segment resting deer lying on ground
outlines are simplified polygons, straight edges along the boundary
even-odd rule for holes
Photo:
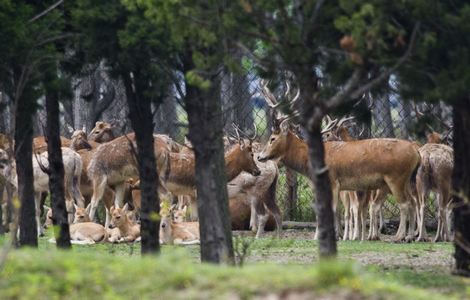
[[[169,216],[162,216],[160,224],[160,231],[159,235],[161,244],[199,244],[199,222],[183,222],[177,223],[173,222]]]
[[[117,240],[115,236],[109,238],[109,242],[132,242],[140,237],[140,225],[135,223],[130,220],[127,214],[128,210],[128,204],[125,204],[123,208],[112,206],[110,210],[111,216],[111,222],[110,224],[112,228],[118,228],[119,232],[119,237]]]
[[[67,210],[69,214],[69,222],[72,221],[73,206],[74,200],[79,206],[84,207],[84,201],[79,188],[80,182],[80,176],[82,168],[82,162],[80,156],[74,151],[68,148],[62,147],[62,156],[64,167],[64,177],[65,195]],[[36,212],[36,221],[38,230],[38,234],[43,235],[43,228],[40,223],[40,211],[41,193],[49,191],[49,176],[43,171],[43,167],[47,169],[49,165],[47,152],[37,155],[32,155],[33,167],[34,185]],[[11,173],[10,177],[5,179],[8,181],[17,189],[17,178],[15,162],[9,158],[5,151],[0,149],[0,156],[2,161],[6,161],[6,163],[11,169]],[[0,168],[6,168],[6,164],[0,164]]]
[[[451,199],[451,184],[454,161],[453,149],[447,145],[431,143],[427,143],[418,150],[421,156],[422,161],[418,169],[416,180],[416,185],[418,197],[418,227],[419,235],[417,241],[426,241],[426,232],[424,219],[425,215],[425,204],[431,190],[437,192],[438,206],[438,227],[434,241],[450,241],[450,232],[449,228],[450,224],[447,224],[447,215]]]
[[[93,186],[93,195],[91,201],[90,217],[94,219],[95,214],[98,203],[103,197],[106,187],[113,186],[115,191],[115,206],[121,206],[124,199],[126,185],[126,181],[130,178],[138,178],[139,176],[135,154],[137,148],[135,142],[135,135],[132,133],[125,136],[120,137],[99,146],[92,155],[92,158],[88,167],[88,177],[92,180]],[[159,191],[166,190],[162,183],[169,171],[169,148],[166,142],[158,138],[154,138],[154,151],[157,165],[158,177]]]
[[[413,239],[415,228],[414,216],[415,211],[412,205],[410,180],[414,171],[419,165],[420,157],[415,144],[408,141],[396,139],[367,139],[358,141],[344,142],[324,142],[325,161],[330,179],[333,195],[333,207],[336,208],[340,190],[373,190],[388,186],[392,192],[400,208],[400,224],[394,240]],[[310,176],[310,166],[308,148],[307,144],[287,128],[287,117],[283,117],[282,120],[278,120],[274,123],[279,124],[274,130],[262,153],[258,156],[258,160],[263,161],[274,159],[279,159],[287,166],[308,177]],[[276,108],[276,99],[265,86],[264,93],[268,103]],[[410,226],[406,225],[409,220]]]

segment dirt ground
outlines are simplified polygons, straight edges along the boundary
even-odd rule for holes
[[[338,241],[338,247],[339,257],[343,259],[358,261],[361,265],[371,265],[378,266],[382,269],[392,269],[404,267],[410,268],[416,270],[426,270],[437,269],[450,271],[453,262],[452,253],[452,247],[450,243],[396,243],[392,242],[392,236],[382,234],[381,241]],[[246,261],[251,262],[271,262],[282,263],[307,264],[318,259],[317,244],[313,239],[313,231],[297,230],[284,230],[279,240],[274,238],[274,232],[267,232],[264,237],[259,241],[254,242],[248,255]],[[234,232],[234,237],[246,238],[251,239],[253,234],[247,231]]]

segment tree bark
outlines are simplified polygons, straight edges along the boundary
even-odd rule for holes
[[[319,251],[320,257],[327,257],[336,256],[337,252],[335,226],[334,222],[335,218],[332,203],[332,193],[328,170],[325,163],[324,157],[325,155],[321,132],[321,117],[320,120],[312,122],[312,126],[306,128],[307,141],[309,148],[310,167],[311,178],[315,187],[316,200],[315,204],[317,220],[317,225],[319,245]]]
[[[160,221],[158,217],[160,206],[157,190],[157,171],[155,154],[154,150],[153,123],[151,109],[151,101],[145,95],[144,90],[148,80],[140,76],[139,72],[133,72],[133,79],[129,73],[123,75],[124,82],[129,110],[129,116],[133,128],[135,132],[137,147],[137,159],[140,179],[141,197],[141,254],[148,254],[157,253],[160,251],[159,238],[159,231]]]
[[[193,145],[195,154],[196,164],[195,169],[198,200],[197,202],[200,226],[201,258],[202,262],[223,263],[233,263],[234,255],[232,241],[231,223],[229,211],[226,174],[225,169],[223,139],[223,129],[220,93],[220,78],[217,74],[208,78],[212,84],[208,90],[202,90],[187,83],[185,102],[189,124],[189,138]],[[192,61],[185,66],[190,71],[193,67]]]
[[[470,277],[470,183],[470,98],[467,97],[458,101],[453,107],[454,137],[454,169],[453,173],[454,207],[453,211],[454,215],[454,226],[455,234],[454,241],[455,251],[454,255],[455,261],[455,273],[462,276]]]
[[[48,151],[49,169],[49,186],[51,198],[51,205],[53,214],[52,218],[54,227],[58,226],[59,230],[54,230],[57,247],[65,249],[71,248],[67,209],[66,208],[64,186],[64,169],[62,155],[60,136],[59,105],[58,92],[48,85],[54,81],[56,76],[50,76],[53,74],[46,74],[45,82],[46,88],[46,103],[47,123],[46,132]]]
[[[296,214],[297,204],[297,191],[298,185],[297,176],[296,172],[286,167],[285,169],[286,179],[287,192],[286,196],[285,205],[288,220],[293,220]]]
[[[378,95],[375,101],[374,106],[374,119],[376,127],[378,131],[378,135],[382,137],[386,137],[393,138],[395,137],[393,123],[391,113],[391,109],[389,97],[386,93],[385,95]]]
[[[35,111],[34,94],[28,85],[20,96],[16,97],[15,138],[15,153],[16,167],[18,182],[18,196],[21,203],[19,224],[20,226],[20,236],[19,240],[20,246],[27,246],[38,247],[38,233],[35,218],[35,211],[34,184],[32,160],[33,116]]]

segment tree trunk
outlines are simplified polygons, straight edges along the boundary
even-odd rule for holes
[[[470,196],[470,155],[469,151],[470,147],[470,98],[465,98],[455,103],[453,108],[454,136],[454,169],[453,173],[454,207],[453,211],[454,215],[454,226],[455,234],[454,241],[455,251],[454,256],[456,261],[455,268],[455,273],[462,276],[470,277],[470,204],[469,200]]]
[[[146,78],[141,78],[139,72],[133,72],[134,79],[129,73],[123,75],[124,82],[129,110],[129,117],[134,130],[137,144],[137,159],[139,172],[141,193],[141,211],[140,215],[141,221],[141,254],[148,254],[157,253],[160,251],[159,240],[159,230],[160,222],[158,216],[160,209],[160,205],[157,190],[157,174],[156,161],[154,149],[153,124],[150,99],[144,95],[144,88],[147,83]]]
[[[19,242],[21,246],[27,246],[38,247],[38,230],[35,219],[35,211],[34,184],[32,160],[33,117],[35,109],[34,95],[30,89],[30,87],[26,87],[22,95],[17,97],[16,106],[15,129],[15,152],[16,168],[18,180],[18,196],[21,203],[19,224],[20,226],[20,238]]]
[[[198,200],[197,202],[200,226],[201,258],[202,262],[223,263],[221,262],[233,263],[233,251],[231,225],[228,202],[227,185],[224,159],[223,134],[223,126],[221,116],[220,77],[215,75],[210,77],[211,87],[204,91],[187,83],[185,102],[189,124],[189,138],[193,145],[195,154],[196,164],[195,172]],[[186,65],[187,70],[191,70],[193,66],[191,62]]]
[[[395,138],[394,129],[391,113],[391,109],[389,97],[386,93],[385,95],[377,96],[374,105],[374,119],[377,132],[374,134],[383,137]]]
[[[51,74],[47,74],[45,79],[46,89],[46,104],[47,122],[46,133],[48,150],[49,168],[49,186],[51,197],[51,205],[53,214],[52,218],[54,226],[58,226],[60,230],[54,230],[58,249],[59,248],[67,249],[71,247],[68,219],[68,215],[65,202],[64,183],[64,169],[62,155],[60,136],[59,105],[58,92],[47,85],[57,79]]]
[[[286,179],[287,193],[286,195],[285,206],[287,214],[287,220],[293,220],[296,214],[297,204],[297,191],[298,185],[297,176],[296,172],[286,167],[285,169]]]
[[[324,158],[325,155],[321,132],[321,121],[317,121],[310,128],[306,128],[307,133],[307,141],[309,148],[309,154],[311,169],[310,173],[315,188],[316,200],[315,205],[316,209],[319,250],[320,257],[327,257],[336,256],[337,252],[335,226],[334,222],[335,218],[332,203],[332,193],[330,181]]]

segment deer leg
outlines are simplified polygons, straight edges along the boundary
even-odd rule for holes
[[[427,191],[423,190],[425,189],[418,184],[417,183],[418,195],[418,201],[417,205],[419,209],[419,212],[417,216],[418,222],[418,230],[419,234],[417,240],[418,241],[425,241],[426,239],[426,235],[424,223],[424,217],[425,199],[426,199],[428,195]]]
[[[343,240],[347,240],[351,237],[349,236],[350,232],[350,227],[349,229],[350,223],[350,200],[346,193],[341,193],[340,196],[341,200],[343,204],[344,210],[344,219],[345,227],[343,236]]]
[[[95,180],[93,180],[93,193],[92,198],[90,204],[91,204],[90,209],[90,213],[89,215],[91,220],[93,221],[95,217],[96,210],[98,206],[99,201],[103,198],[104,193],[107,183],[107,179],[104,175],[100,178]]]
[[[354,222],[353,220],[354,226],[354,231],[353,235],[352,240],[358,240],[359,238],[359,203],[356,202],[358,201],[354,201],[353,206],[352,204],[353,214]]]
[[[250,223],[249,227],[253,232],[257,232],[258,228],[257,217],[257,213],[256,209],[257,203],[257,198],[255,197],[251,197],[250,195]]]
[[[43,236],[44,234],[43,228],[40,223],[40,218],[41,212],[40,208],[41,196],[41,192],[36,192],[35,195],[35,215],[37,227],[37,232],[38,236]]]
[[[256,238],[260,238],[261,236],[264,232],[265,225],[269,217],[269,215],[267,214],[263,215],[258,215],[258,229],[256,234]]]
[[[115,207],[119,207],[122,208],[123,206],[124,199],[125,193],[125,184],[119,184],[115,186],[115,199],[114,203]]]

